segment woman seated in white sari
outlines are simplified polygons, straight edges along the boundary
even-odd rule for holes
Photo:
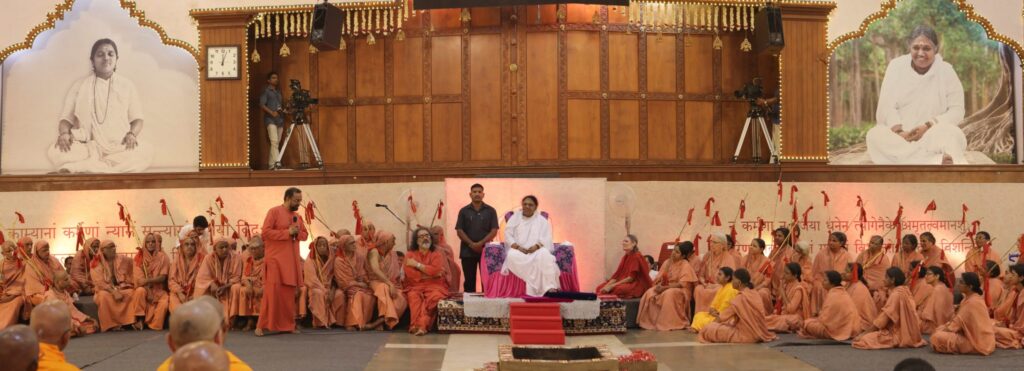
[[[938,54],[939,46],[938,36],[932,28],[922,25],[914,29],[909,39],[910,53],[893,59],[887,67],[881,88],[876,114],[877,125],[867,133],[866,142],[870,159],[876,164],[966,164],[966,138],[959,126],[965,115],[963,87],[953,67]]]
[[[111,39],[100,39],[94,43],[90,56],[93,73],[75,84],[66,97],[58,129],[59,133],[56,143],[48,149],[48,158],[61,173],[76,172],[105,173],[138,172],[149,168],[153,155],[152,150],[146,143],[140,142],[139,137],[143,128],[143,115],[141,102],[134,84],[128,79],[115,73],[119,56],[116,44]]]

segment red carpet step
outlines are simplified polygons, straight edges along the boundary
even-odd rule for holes
[[[530,344],[561,345],[565,344],[565,334],[562,324],[559,304],[555,303],[510,303],[510,325],[511,331],[510,335],[514,344]]]

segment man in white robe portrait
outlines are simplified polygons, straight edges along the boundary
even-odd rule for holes
[[[535,196],[530,195],[523,198],[521,202],[522,209],[514,213],[507,223],[504,231],[505,243],[509,248],[502,270],[502,274],[506,274],[510,271],[526,283],[526,294],[530,296],[542,296],[546,293],[560,288],[559,279],[560,271],[553,253],[552,232],[550,222],[537,211],[538,201]]]
[[[938,35],[929,26],[918,26],[911,34],[909,41],[910,53],[893,59],[887,67],[881,87],[876,114],[876,126],[867,133],[866,140],[869,156],[874,164],[966,164],[966,138],[959,126],[965,115],[964,89],[953,67],[938,55],[939,47]]]

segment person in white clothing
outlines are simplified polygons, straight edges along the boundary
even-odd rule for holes
[[[210,252],[206,249],[212,242],[208,220],[202,215],[198,215],[193,219],[192,223],[183,225],[178,234],[178,241],[175,246],[176,249],[181,246],[182,241],[189,237],[193,237],[197,239],[197,251],[206,254]]]
[[[542,296],[546,293],[560,288],[559,279],[560,271],[553,253],[552,231],[549,221],[537,212],[538,202],[536,196],[528,195],[521,200],[522,209],[515,212],[506,225],[505,232],[505,242],[509,249],[502,270],[502,274],[506,274],[510,271],[518,277],[524,280],[527,287],[526,294],[530,296]]]
[[[932,28],[921,25],[910,34],[910,53],[893,59],[887,67],[881,88],[876,113],[876,125],[866,135],[867,152],[874,164],[966,164],[966,138],[959,126],[965,115],[964,89],[953,67],[938,55],[939,45],[938,37]]]

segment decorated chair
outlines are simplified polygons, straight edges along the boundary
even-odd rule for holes
[[[501,274],[501,270],[508,252],[508,247],[503,243],[492,242],[485,246],[481,259],[481,283],[486,297],[521,297],[526,295],[526,284],[523,280],[511,273],[506,275]],[[561,272],[559,278],[561,291],[579,291],[579,282],[574,247],[571,243],[554,243],[553,254]],[[510,211],[503,216],[506,222],[514,213]],[[549,220],[549,213],[542,211],[541,215]]]

